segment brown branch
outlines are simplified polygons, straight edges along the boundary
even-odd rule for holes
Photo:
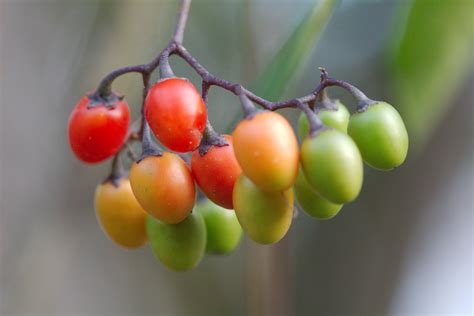
[[[191,0],[182,0],[181,3],[177,21],[174,34],[173,37],[173,41],[177,43],[177,44],[181,44],[183,42],[183,38],[184,32],[186,26],[188,15],[190,8],[191,4]]]
[[[358,101],[358,111],[362,110],[370,104],[374,102],[370,99],[356,87],[344,81],[330,78],[324,68],[320,68],[321,74],[321,79],[319,83],[312,92],[306,95],[299,97],[282,101],[272,102],[257,95],[241,85],[217,77],[210,72],[193,57],[182,44],[184,31],[186,26],[191,0],[182,0],[180,6],[178,17],[172,39],[168,45],[149,63],[133,66],[124,67],[113,71],[103,78],[98,87],[93,97],[107,99],[112,93],[111,85],[116,78],[122,75],[133,72],[142,74],[144,84],[142,106],[142,118],[141,125],[138,135],[143,136],[143,126],[145,125],[143,112],[144,102],[150,86],[150,75],[160,66],[160,74],[162,78],[174,76],[173,72],[169,64],[169,57],[176,54],[191,66],[201,78],[203,86],[203,97],[207,103],[207,95],[208,89],[212,86],[217,86],[230,92],[239,97],[243,108],[246,115],[251,115],[254,111],[252,103],[253,102],[268,110],[273,111],[284,108],[298,108],[307,114],[310,124],[310,128],[313,132],[322,127],[322,123],[313,112],[311,108],[315,101],[319,98],[319,94],[327,87],[336,86],[343,88],[352,94]],[[212,128],[209,123],[208,131]]]
[[[121,68],[112,72],[103,79],[99,85],[98,90],[101,96],[105,96],[111,92],[111,85],[114,79],[126,73],[136,72],[149,76],[159,65],[162,78],[174,75],[168,61],[169,56],[176,54],[188,63],[196,72],[208,86],[218,86],[232,93],[237,96],[244,95],[250,100],[258,104],[268,110],[272,111],[284,108],[298,108],[300,103],[310,103],[315,101],[322,90],[327,87],[332,86],[338,86],[343,88],[350,92],[359,102],[359,109],[368,104],[373,102],[357,88],[347,82],[331,78],[329,78],[325,68],[320,68],[321,74],[321,81],[311,93],[300,97],[282,101],[272,102],[257,95],[239,84],[230,82],[217,77],[211,73],[193,57],[181,43],[182,35],[184,31],[191,0],[182,0],[181,7],[173,39],[164,50],[159,53],[150,63],[146,64]]]

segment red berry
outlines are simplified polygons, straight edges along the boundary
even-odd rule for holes
[[[205,104],[201,96],[192,83],[186,79],[180,78],[168,78],[159,81],[149,91],[145,101],[145,115],[151,129],[157,138],[163,145],[172,150],[178,152],[186,152],[194,150],[199,144],[207,121],[207,112]]]
[[[225,135],[226,140],[228,141],[229,145],[219,147],[214,145],[202,157],[197,149],[192,154],[191,164],[192,172],[199,186],[207,197],[215,203],[225,208],[233,209],[232,196],[235,182],[242,171],[235,157],[232,142],[232,136]]]
[[[125,140],[130,120],[130,115],[127,102],[117,97],[112,104],[101,103],[100,101],[93,100],[87,95],[82,97],[75,107],[69,119],[68,128],[69,143],[77,158],[87,163],[96,163],[104,160],[114,155],[121,147]]]

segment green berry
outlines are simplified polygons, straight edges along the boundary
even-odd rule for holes
[[[241,174],[235,184],[233,191],[233,202],[236,214],[240,224],[249,237],[255,241],[262,244],[270,244],[275,243],[283,238],[287,232],[292,222],[294,197],[292,188],[282,191],[267,192],[262,190],[243,174]]]
[[[196,266],[201,260],[205,251],[206,241],[206,229],[204,221],[201,215],[194,210],[185,220],[176,224],[166,224],[147,215],[146,226],[147,235],[151,245],[154,255],[166,266],[172,270],[177,271],[184,271],[189,270]]]
[[[218,254],[228,254],[235,250],[241,240],[242,231],[234,210],[231,210],[221,207],[207,199],[201,202],[198,202],[195,209],[201,214],[206,225],[207,235],[206,251],[209,253]]]
[[[309,215],[317,219],[323,220],[332,218],[338,213],[343,206],[342,204],[335,204],[320,196],[311,186],[307,181],[303,173],[303,170],[300,168],[294,188],[297,200],[300,207],[304,211]]]
[[[409,141],[407,131],[403,121],[396,109],[387,103],[383,102],[378,102],[368,106],[364,111],[353,114],[349,121],[348,133],[354,140],[358,146],[364,160],[372,167],[383,170],[389,170],[401,165],[404,161],[407,155]]]
[[[301,161],[305,177],[318,194],[334,203],[341,204],[349,202],[355,199],[360,192],[363,180],[363,165],[360,153],[356,145],[349,136],[335,129],[324,129],[312,137],[306,137],[301,146]]]
[[[340,130],[342,132],[346,133],[349,121],[350,114],[346,107],[338,100],[334,100],[334,104],[336,107],[336,109],[325,109],[325,108],[318,110],[317,114],[319,118],[320,118],[324,125]],[[302,112],[298,120],[299,134],[302,140],[309,132],[309,123],[306,115]]]

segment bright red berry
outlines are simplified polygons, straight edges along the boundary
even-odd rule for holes
[[[224,135],[225,138],[229,144],[221,147],[212,146],[202,157],[197,149],[193,153],[191,163],[192,172],[199,186],[207,197],[215,203],[221,206],[229,209],[233,209],[232,196],[235,182],[242,171],[234,154],[232,139],[231,135]]]
[[[178,152],[186,152],[194,150],[199,144],[207,121],[207,112],[205,104],[200,94],[191,82],[186,79],[180,78],[168,78],[158,81],[150,90],[145,101],[145,115],[151,129],[157,138],[163,145],[172,150]]]
[[[112,101],[107,101],[96,100],[91,96],[86,95],[82,97],[75,107],[69,118],[68,129],[69,142],[71,147],[77,158],[87,163],[95,163],[100,162],[114,155],[121,147],[125,140],[130,120],[130,115],[127,103],[121,98],[115,95],[111,95]]]

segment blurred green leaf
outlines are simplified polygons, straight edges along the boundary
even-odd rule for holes
[[[329,19],[338,1],[339,0],[323,0],[321,1],[315,1],[314,5],[295,30],[286,41],[281,48],[268,64],[260,77],[257,81],[255,87],[255,92],[259,95],[263,97],[274,101],[282,97],[289,82],[294,79],[299,72],[309,56],[312,49],[315,45],[323,28]]]
[[[399,18],[395,20],[399,31],[392,40],[389,63],[394,91],[398,107],[404,118],[412,138],[417,145],[422,145],[453,102],[453,98],[472,65],[473,42],[474,36],[474,0],[414,0],[411,4],[408,11],[400,11]],[[406,19],[406,24],[400,22]]]
[[[295,30],[284,43],[278,52],[273,57],[267,65],[261,75],[253,86],[253,90],[257,95],[270,100],[279,100],[284,94],[289,82],[295,78],[305,63],[312,49],[315,45],[323,28],[331,16],[339,0],[322,0],[315,2],[308,14],[302,20]],[[236,125],[241,116],[240,111],[238,116],[234,117],[230,122],[227,129]]]

